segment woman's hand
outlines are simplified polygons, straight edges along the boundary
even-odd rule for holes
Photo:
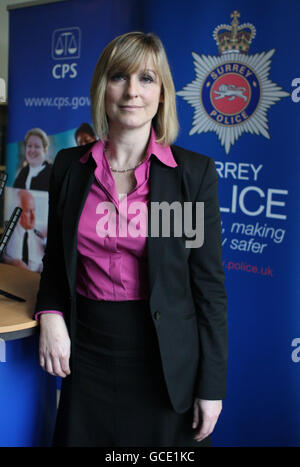
[[[222,400],[207,400],[195,398],[194,405],[194,412],[193,423],[192,427],[198,429],[194,436],[195,441],[201,441],[212,433],[222,409]]]
[[[40,341],[39,345],[40,363],[43,369],[52,375],[64,378],[70,374],[69,360],[70,358],[70,340],[67,328],[63,316],[57,314],[47,313],[40,314]]]

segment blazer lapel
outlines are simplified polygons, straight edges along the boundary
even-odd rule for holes
[[[80,217],[82,211],[89,191],[94,179],[94,172],[96,165],[93,158],[89,157],[87,163],[82,163],[78,160],[73,162],[71,167],[69,185],[66,203],[65,206],[63,224],[63,238],[65,261],[70,290],[75,293],[76,285],[77,257],[77,230]]]
[[[155,157],[152,158],[150,170],[150,192],[148,214],[148,235],[147,240],[148,262],[148,273],[150,296],[152,296],[157,278],[159,274],[159,268],[164,259],[164,254],[166,254],[166,244],[161,236],[156,237],[151,235],[151,229],[154,219],[151,215],[151,209],[152,203],[160,203],[164,201],[170,204],[176,201],[181,201],[181,165],[179,164],[175,167],[170,167],[163,164]]]

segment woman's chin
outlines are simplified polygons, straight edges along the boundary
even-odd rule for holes
[[[144,127],[148,127],[149,126],[149,122],[144,122],[132,120],[127,119],[129,120],[124,121],[124,120],[117,123],[116,121],[115,125],[117,129],[118,128],[120,130],[136,130],[140,129]],[[150,125],[151,127],[151,123],[150,121]],[[111,124],[110,127],[111,129]]]

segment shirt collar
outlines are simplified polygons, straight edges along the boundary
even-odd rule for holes
[[[25,232],[29,232],[29,230],[24,229],[24,227],[19,223],[21,222],[18,222],[16,228],[17,229],[18,229],[21,236],[24,236]]]
[[[177,165],[172,153],[170,146],[164,146],[156,141],[156,135],[154,130],[152,127],[149,143],[147,149],[146,156],[146,160],[149,160],[152,155],[156,156],[162,163],[170,167],[176,167]],[[88,161],[90,155],[93,157],[98,167],[103,160],[105,158],[104,153],[105,141],[99,140],[93,145],[91,149],[87,152],[80,158],[80,162],[85,163]]]
[[[45,160],[41,165],[37,166],[34,167],[29,165],[29,174],[33,176],[35,176],[45,168]]]

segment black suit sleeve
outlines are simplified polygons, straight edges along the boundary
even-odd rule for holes
[[[64,258],[62,238],[62,202],[64,181],[67,171],[66,156],[62,150],[57,155],[53,164],[50,178],[49,191],[49,205],[48,224],[47,243],[43,260],[43,270],[41,274],[39,289],[34,314],[40,311],[49,310],[55,310],[63,312],[66,320],[68,318],[69,308],[69,293],[67,280],[63,258]]]
[[[209,158],[205,172],[195,202],[204,202],[204,242],[202,248],[191,248],[190,263],[190,272],[192,292],[197,313],[197,317],[200,345],[200,361],[194,396],[204,399],[215,400],[223,399],[225,395],[227,360],[227,300],[224,282],[224,273],[222,265],[222,247],[220,213],[218,197],[218,181],[214,161]]]

